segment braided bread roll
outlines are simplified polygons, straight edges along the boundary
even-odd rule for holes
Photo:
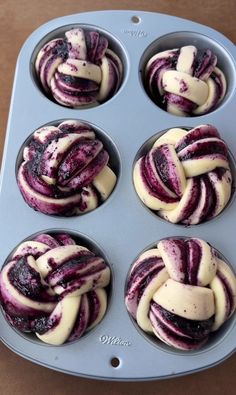
[[[109,157],[108,153],[104,148],[102,142],[96,138],[94,131],[88,124],[77,121],[68,120],[61,123],[57,126],[46,126],[35,131],[29,145],[24,149],[23,158],[24,160],[19,169],[17,179],[20,190],[27,204],[34,209],[46,214],[60,215],[64,215],[68,216],[81,214],[93,210],[109,197],[116,183],[116,176],[108,165]]]
[[[201,115],[213,111],[220,103],[226,94],[227,84],[224,74],[217,66],[217,57],[210,49],[198,50],[195,46],[189,45],[177,49],[169,50],[155,54],[148,62],[145,69],[145,81],[148,93],[158,106],[163,108],[168,112],[180,116],[188,116]]]
[[[229,163],[227,144],[222,140],[216,128],[211,125],[200,125],[188,131],[178,128],[174,128],[169,130],[157,139],[150,151],[148,152],[137,161],[134,168],[133,176],[135,188],[140,198],[146,206],[153,210],[157,211],[158,215],[173,223],[196,224],[217,216],[224,208],[230,199],[232,186],[232,176]]]
[[[128,311],[137,322],[140,328],[146,332],[154,334],[162,341],[173,347],[184,350],[191,350],[198,349],[206,343],[210,333],[219,329],[234,313],[236,306],[236,277],[225,261],[219,258],[219,254],[203,240],[194,238],[186,239],[179,239],[171,238],[161,240],[156,247],[141,254],[133,265],[128,278],[125,301]]]
[[[0,299],[8,322],[13,326],[23,332],[32,332],[41,340],[49,344],[57,345],[77,339],[101,321],[106,311],[107,301],[106,287],[110,281],[110,270],[103,258],[97,256],[86,248],[77,244],[68,234],[56,234],[52,236],[48,234],[41,234],[32,240],[21,243],[9,261],[3,268],[0,274]]]
[[[123,74],[123,66],[121,60],[112,50],[108,48],[108,40],[98,32],[87,30],[80,28],[75,28],[65,32],[65,38],[57,38],[52,40],[45,44],[39,52],[36,59],[35,66],[36,73],[45,92],[53,97],[56,101],[64,106],[76,108],[86,106],[97,105],[110,99],[116,93],[120,86]]]

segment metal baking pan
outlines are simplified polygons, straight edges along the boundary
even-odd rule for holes
[[[1,174],[0,215],[1,242],[0,261],[2,266],[12,250],[23,240],[33,234],[49,229],[71,231],[95,242],[103,251],[112,270],[112,286],[108,310],[101,323],[78,341],[60,346],[48,346],[31,337],[19,333],[6,322],[4,315],[0,313],[0,336],[4,344],[23,357],[42,365],[66,373],[91,378],[115,380],[146,380],[166,378],[195,372],[217,364],[234,352],[236,344],[235,314],[224,326],[201,350],[192,352],[183,352],[172,349],[159,342],[154,343],[140,332],[130,319],[124,303],[124,292],[127,275],[131,265],[140,252],[160,239],[172,236],[199,237],[209,242],[224,255],[236,272],[235,237],[236,230],[235,219],[236,202],[234,198],[222,214],[215,219],[202,224],[188,227],[168,223],[155,216],[142,205],[133,187],[132,178],[133,162],[140,147],[155,134],[173,127],[193,127],[207,122],[217,127],[222,137],[227,143],[233,156],[236,157],[235,116],[236,97],[235,92],[235,67],[236,49],[230,41],[217,31],[190,21],[162,14],[137,11],[98,11],[63,17],[50,21],[36,30],[28,39],[21,50],[17,63],[8,123]],[[78,119],[90,123],[103,133],[117,151],[119,177],[115,190],[107,201],[99,208],[85,215],[69,218],[46,216],[29,208],[22,198],[16,182],[15,168],[18,155],[23,143],[34,130],[46,124],[55,123],[65,119]],[[32,65],[38,50],[46,41],[65,32],[66,28],[78,25],[92,27],[104,33],[121,57],[124,65],[124,76],[121,88],[112,99],[97,107],[85,109],[65,108],[46,98],[36,83]],[[219,65],[225,73],[228,83],[227,95],[218,109],[206,115],[186,118],[171,115],[157,107],[146,94],[142,84],[142,70],[146,59],[154,53],[156,48],[172,48],[191,43],[199,47],[212,47],[219,58]],[[118,359],[116,367],[112,366],[114,357]]]

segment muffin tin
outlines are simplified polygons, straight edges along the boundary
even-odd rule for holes
[[[192,127],[206,123],[215,125],[231,150],[232,156],[236,157],[236,145],[234,119],[236,101],[235,90],[235,65],[236,51],[234,45],[221,34],[207,27],[182,19],[166,15],[137,11],[103,11],[84,13],[55,19],[36,30],[24,44],[18,59],[9,116],[1,174],[0,216],[1,232],[0,260],[2,265],[12,250],[23,240],[38,232],[65,230],[72,233],[98,247],[103,252],[112,270],[112,285],[108,310],[102,322],[78,341],[60,346],[49,346],[26,334],[22,334],[11,327],[4,318],[4,314],[0,314],[0,335],[3,343],[20,355],[38,364],[70,374],[99,379],[122,380],[146,380],[166,378],[195,372],[219,363],[235,351],[236,335],[235,314],[211,339],[208,344],[197,352],[181,352],[147,338],[133,324],[125,307],[124,298],[126,279],[131,265],[140,252],[155,244],[159,239],[173,236],[198,237],[207,241],[222,253],[236,271],[234,246],[235,242],[235,200],[233,195],[230,203],[220,216],[203,224],[187,227],[168,223],[144,208],[135,191],[132,180],[133,163],[141,146],[155,134],[173,127]],[[56,123],[68,119],[77,119],[92,124],[104,137],[105,141],[111,143],[113,152],[117,152],[118,182],[113,192],[106,202],[95,210],[82,216],[68,218],[48,216],[34,211],[24,202],[16,182],[17,158],[22,145],[32,132],[43,125]],[[78,25],[98,30],[107,36],[111,45],[121,57],[124,65],[123,82],[117,94],[107,102],[97,107],[82,109],[66,108],[48,99],[40,90],[33,68],[36,53],[44,43],[54,37],[62,35],[67,29]],[[228,83],[226,98],[217,110],[203,116],[188,118],[174,116],[157,107],[147,95],[142,83],[143,69],[146,61],[156,50],[172,48],[189,43],[201,47],[212,47],[219,58],[219,66],[225,73]]]

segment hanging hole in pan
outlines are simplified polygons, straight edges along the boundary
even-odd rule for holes
[[[116,357],[112,357],[114,358],[111,358],[110,363],[113,368],[118,368],[120,365],[120,359]]]
[[[132,23],[137,24],[141,23],[141,18],[139,16],[135,15],[131,17],[131,19]]]

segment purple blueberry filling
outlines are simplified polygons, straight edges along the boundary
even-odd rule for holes
[[[61,73],[57,73],[57,79],[58,83],[61,82],[65,83],[65,87],[64,91],[69,95],[71,91],[70,88],[73,88],[73,94],[78,95],[80,95],[82,91],[84,94],[96,91],[100,90],[99,89],[99,85],[96,83],[87,79],[80,78],[72,76],[69,76]]]
[[[189,88],[187,83],[182,79],[180,82],[180,93],[186,92]]]
[[[156,267],[160,267],[159,266],[162,261],[161,259],[157,259],[156,257],[151,257],[144,260],[132,271],[128,281],[127,288],[127,294],[128,294],[133,283],[142,279],[145,278],[144,282],[150,275],[153,271],[156,271]]]
[[[138,304],[140,300],[143,295],[143,294],[150,283],[157,277],[159,273],[164,267],[163,265],[160,265],[159,268],[154,269],[150,274],[148,274],[142,282],[138,290],[137,302]]]
[[[33,300],[38,300],[38,298],[42,299],[41,298],[44,288],[41,282],[40,276],[38,272],[28,265],[27,261],[27,257],[21,257],[9,271],[9,279],[13,287],[14,287],[22,294]]]
[[[178,330],[178,332],[183,334],[184,337],[196,340],[203,340],[207,336],[208,336],[211,331],[212,326],[214,321],[214,316],[210,317],[209,319],[200,321],[187,319],[179,316],[165,309],[156,303],[152,301],[151,304],[151,309],[154,314],[158,312],[158,315],[163,318],[163,322],[159,321],[157,316],[156,318],[159,322],[159,324],[173,336],[177,336],[174,330]]]
[[[188,99],[177,95],[173,93],[168,93],[168,92],[164,94],[163,99],[163,105],[165,110],[168,110],[168,105],[171,104],[175,105],[177,107],[182,111],[187,114],[193,111],[197,108],[197,105],[195,103]]]
[[[215,66],[217,62],[217,58],[212,52],[209,48],[204,50],[198,50],[197,55],[195,59],[195,66],[194,75],[195,77],[200,79],[204,79],[206,75],[210,75],[214,69]]]
[[[192,131],[188,133],[179,141],[175,147],[176,152],[178,153],[189,145],[190,145],[195,142],[206,138],[217,137],[215,138],[220,138],[220,136],[217,130],[211,125],[203,125],[200,127],[193,128]]]
[[[217,272],[217,275],[220,279],[223,285],[224,289],[228,304],[229,304],[228,311],[227,317],[228,316],[232,313],[232,312],[234,308],[234,299],[232,293],[232,289],[229,284],[226,278],[219,272]]]
[[[50,53],[52,53],[54,59],[59,56],[60,57],[65,60],[68,58],[68,48],[66,44],[63,39],[58,39],[56,44],[52,49],[49,45],[45,45],[43,50],[44,54],[41,59],[39,63],[39,68],[38,66],[39,73],[40,73],[42,66]]]
[[[89,312],[88,326],[90,326],[94,323],[98,316],[100,309],[100,302],[98,298],[96,293],[94,291],[90,291],[87,295],[88,298]]]
[[[22,317],[18,315],[19,316],[9,315],[11,314],[6,314],[7,321],[8,321],[10,325],[22,332],[33,332],[34,330],[34,320],[33,320],[28,317],[22,316]]]
[[[81,299],[81,307],[78,314],[73,328],[70,336],[68,340],[69,342],[77,339],[81,337],[84,333],[85,332],[88,325],[89,317],[90,313],[89,308],[88,298],[87,295],[83,295]]]
[[[74,281],[76,277],[83,277],[97,272],[97,271],[106,267],[105,262],[101,260],[101,264],[97,264],[98,258],[94,257],[93,254],[88,252],[88,256],[84,256],[70,259],[70,260],[62,264],[61,264],[59,268],[55,268],[46,278],[47,282],[53,286],[58,285],[62,285],[60,286],[66,287],[70,281]],[[86,270],[87,266],[89,268]]]
[[[191,198],[189,198],[182,211],[181,216],[181,222],[183,222],[189,218],[191,216],[195,209],[197,205],[200,192],[199,183],[199,179],[197,176],[193,181],[193,186],[192,186],[190,194]]]
[[[181,154],[181,152],[179,153],[179,157],[182,161],[197,158],[203,157],[207,155],[221,155],[227,158],[227,149],[224,142],[222,141],[211,141],[210,144],[206,140],[206,142],[201,141],[199,142],[194,144],[194,149],[190,147],[189,148],[186,153],[187,154]]]
[[[166,153],[164,147],[160,147],[162,148],[156,150],[154,156],[154,160],[156,168],[157,172],[158,171],[161,178],[164,183],[168,188],[172,189],[171,186],[171,181],[169,178],[169,165],[168,156],[166,156]]]
[[[60,316],[53,315],[53,317],[49,317],[43,316],[45,317],[36,318],[32,323],[33,331],[38,333],[38,334],[42,335],[58,326],[59,323],[61,318]]]
[[[191,239],[186,241],[185,246],[189,248],[186,249],[187,267],[187,271],[188,279],[187,283],[191,285],[197,285],[198,281],[197,274],[198,276],[199,264],[200,260],[201,262],[202,254],[201,248],[196,240],[191,240]]]
[[[141,159],[141,174],[143,181],[148,189],[150,194],[157,198],[166,202],[170,203],[178,201],[178,198],[172,197],[168,195],[167,194],[160,182],[156,179],[148,162],[149,160],[148,156],[147,156]],[[161,181],[164,183],[162,180]]]

